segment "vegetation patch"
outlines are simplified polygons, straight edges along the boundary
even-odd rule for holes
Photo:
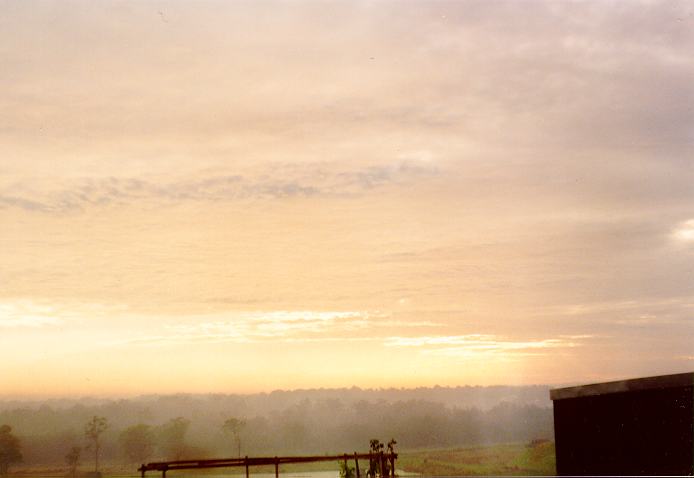
[[[397,464],[398,468],[406,472],[420,474],[426,476],[459,476],[482,475],[542,475],[547,476],[556,475],[554,443],[545,440],[539,443],[523,444],[510,444],[483,446],[438,450],[427,450],[408,452],[401,452]]]

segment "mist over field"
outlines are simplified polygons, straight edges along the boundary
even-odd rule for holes
[[[399,450],[409,450],[496,443],[525,442],[535,439],[552,439],[552,411],[547,388],[542,386],[523,386],[405,388],[372,390],[356,388],[283,391],[248,395],[206,394],[149,395],[124,399],[96,399],[0,400],[0,423],[9,424],[21,441],[24,467],[48,465],[64,466],[66,454],[74,447],[83,447],[81,461],[87,469],[93,461],[84,432],[86,423],[94,416],[105,417],[109,425],[102,438],[100,462],[110,465],[136,466],[124,443],[124,431],[139,426],[149,439],[150,456],[140,456],[148,461],[210,457],[235,457],[240,452],[244,456],[366,452],[371,438],[385,441],[396,438]],[[222,426],[230,418],[236,418],[243,423],[235,437]],[[149,448],[140,441],[139,449]]]

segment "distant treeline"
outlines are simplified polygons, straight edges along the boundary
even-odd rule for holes
[[[86,450],[85,425],[95,416],[104,417],[108,424],[100,439],[100,460],[104,463],[130,463],[134,461],[132,448],[144,448],[147,461],[220,456],[303,454],[340,453],[367,449],[370,438],[397,439],[399,449],[434,448],[508,442],[528,442],[534,439],[553,439],[552,411],[546,387],[474,387],[367,390],[357,389],[306,390],[250,395],[181,395],[151,396],[114,400],[54,400],[43,402],[0,401],[0,425],[8,424],[20,440],[25,466],[65,464],[68,453],[76,446],[84,449],[81,460],[88,467],[93,453]]]

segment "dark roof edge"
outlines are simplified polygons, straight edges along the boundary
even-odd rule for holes
[[[694,372],[685,373],[641,378],[640,378],[570,387],[554,389],[550,390],[550,400],[556,400],[599,395],[654,389],[694,386]]]

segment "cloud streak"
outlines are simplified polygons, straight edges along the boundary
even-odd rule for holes
[[[27,184],[12,184],[12,190],[0,191],[0,208],[14,208],[29,212],[75,212],[91,207],[122,205],[158,201],[170,204],[194,202],[211,202],[249,200],[273,200],[289,198],[302,198],[358,196],[371,190],[389,185],[410,184],[415,180],[436,176],[439,172],[438,167],[426,159],[411,158],[399,160],[390,164],[347,170],[341,166],[313,163],[303,166],[280,164],[267,171],[260,170],[251,174],[199,173],[197,178],[189,179],[151,181],[137,178],[108,177],[104,178],[89,178],[67,181],[63,189],[55,189],[55,185]]]
[[[188,323],[165,325],[166,334],[154,334],[118,340],[110,344],[166,345],[188,343],[222,343],[226,342],[241,343],[280,342],[327,342],[345,340],[377,340],[382,333],[393,328],[424,328],[441,326],[431,321],[400,321],[390,319],[389,314],[378,312],[340,311],[268,311],[266,312],[230,313],[231,318],[215,320],[205,320],[205,316],[188,319]],[[359,333],[361,337],[354,337],[355,332]]]
[[[568,349],[581,346],[587,340],[594,337],[589,335],[562,336],[554,338],[518,341],[496,335],[474,334],[465,335],[437,336],[399,337],[389,337],[384,344],[389,347],[409,347],[421,349],[421,353],[428,355],[454,357],[472,357],[506,355],[521,356],[537,356],[546,355],[557,349]]]
[[[54,308],[47,306],[43,306],[26,302],[16,302],[14,303],[0,303],[0,329],[34,329],[60,325],[63,320],[56,315]]]

